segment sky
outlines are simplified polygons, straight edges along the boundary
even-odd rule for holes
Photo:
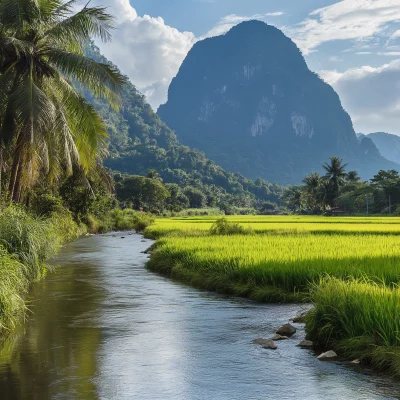
[[[190,49],[196,42],[207,37],[223,34],[236,24],[249,19],[259,19],[280,29],[299,46],[310,69],[316,72],[339,93],[344,108],[351,115],[356,132],[366,133],[383,131],[400,135],[400,0],[178,0],[92,0],[90,5],[108,7],[108,12],[116,17],[112,43],[97,43],[105,56],[117,65],[121,70],[146,97],[155,110],[167,100],[168,87]]]

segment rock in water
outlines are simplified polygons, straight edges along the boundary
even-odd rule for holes
[[[290,336],[296,333],[296,328],[290,324],[285,324],[276,331],[276,334],[287,336]]]
[[[277,347],[273,341],[274,340],[268,339],[258,338],[253,341],[254,344],[258,344],[262,346],[265,349],[270,349],[274,350],[278,348]]]
[[[359,364],[362,362],[358,359],[356,359],[352,361],[351,360],[350,364]]]
[[[306,348],[310,348],[314,346],[312,345],[314,345],[312,341],[308,340],[304,340],[300,342],[298,346],[301,347]]]
[[[310,71],[297,45],[278,29],[259,21],[248,21],[235,26],[226,34],[197,42],[190,51],[169,88],[167,103],[159,107],[158,114],[178,135],[183,144],[199,149],[224,168],[251,178],[261,178],[282,184],[297,184],[311,171],[322,171],[321,165],[333,155],[342,158],[366,180],[381,169],[398,169],[399,165],[383,158],[371,139],[358,141],[350,117],[344,109],[336,92],[315,73]]]
[[[317,358],[320,360],[325,360],[332,359],[337,357],[337,355],[334,351],[330,350],[331,351],[328,351],[319,355]]]
[[[277,334],[275,335],[271,338],[271,340],[275,341],[286,340],[290,338],[288,336],[284,336]]]

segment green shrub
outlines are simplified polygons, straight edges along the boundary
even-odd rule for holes
[[[0,246],[0,332],[4,330],[8,330],[15,326],[21,314],[26,309],[23,296],[27,291],[29,286],[29,282],[27,275],[26,267],[22,263],[18,261],[16,257],[7,253],[4,247]]]
[[[11,254],[15,254],[19,261],[28,266],[27,273],[32,281],[41,277],[43,263],[48,259],[55,255],[61,244],[61,240],[58,227],[47,220],[42,218],[34,218],[25,211],[22,207],[11,206],[0,211],[0,244]]]
[[[230,235],[241,234],[245,233],[245,228],[239,224],[234,222],[229,221],[225,218],[221,218],[216,221],[215,222],[210,229],[210,234],[213,235]]]

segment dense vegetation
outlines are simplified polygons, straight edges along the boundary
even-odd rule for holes
[[[346,171],[346,166],[341,159],[332,156],[329,162],[323,165],[325,172],[324,176],[314,172],[305,177],[302,185],[289,187],[283,192],[282,200],[292,212],[310,214],[321,214],[334,211],[341,213],[354,214],[400,214],[400,176],[397,170],[380,171],[368,181],[362,181],[360,177],[356,171]]]
[[[199,287],[262,301],[277,302],[312,301],[315,306],[307,317],[307,333],[317,346],[336,349],[341,356],[358,358],[378,369],[388,369],[400,377],[400,352],[398,348],[398,328],[400,324],[398,309],[400,275],[398,269],[400,254],[398,243],[400,232],[400,217],[349,217],[335,218],[319,216],[236,216],[223,219],[208,217],[197,217],[173,219],[160,219],[145,231],[147,236],[159,239],[152,249],[148,268]]]

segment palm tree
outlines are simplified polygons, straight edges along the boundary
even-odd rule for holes
[[[326,189],[327,189],[326,198],[328,205],[333,206],[335,200],[339,195],[339,191],[341,186],[345,183],[345,179],[347,175],[345,168],[346,168],[347,164],[343,164],[343,160],[337,157],[330,157],[330,163],[325,163],[323,166],[326,172],[325,176],[323,178],[327,184]]]
[[[99,157],[104,153],[107,134],[105,125],[96,111],[83,96],[83,89],[87,90],[97,97],[105,98],[117,110],[119,101],[118,94],[124,82],[124,78],[114,67],[93,61],[85,56],[85,46],[92,37],[98,37],[105,41],[109,41],[113,18],[101,7],[84,7],[78,12],[72,11],[78,0],[0,0],[0,173],[7,164],[9,197],[14,201],[20,201],[23,187],[31,187],[42,174],[52,180],[66,173],[71,175],[73,165],[79,165],[86,173],[95,165]]]
[[[353,170],[348,172],[346,178],[347,182],[352,183],[360,182],[361,178],[358,174],[358,172]]]
[[[304,184],[302,188],[306,199],[307,205],[311,210],[313,212],[317,212],[321,209],[320,205],[321,183],[321,178],[319,173],[315,172],[311,172],[308,176],[303,179]]]

